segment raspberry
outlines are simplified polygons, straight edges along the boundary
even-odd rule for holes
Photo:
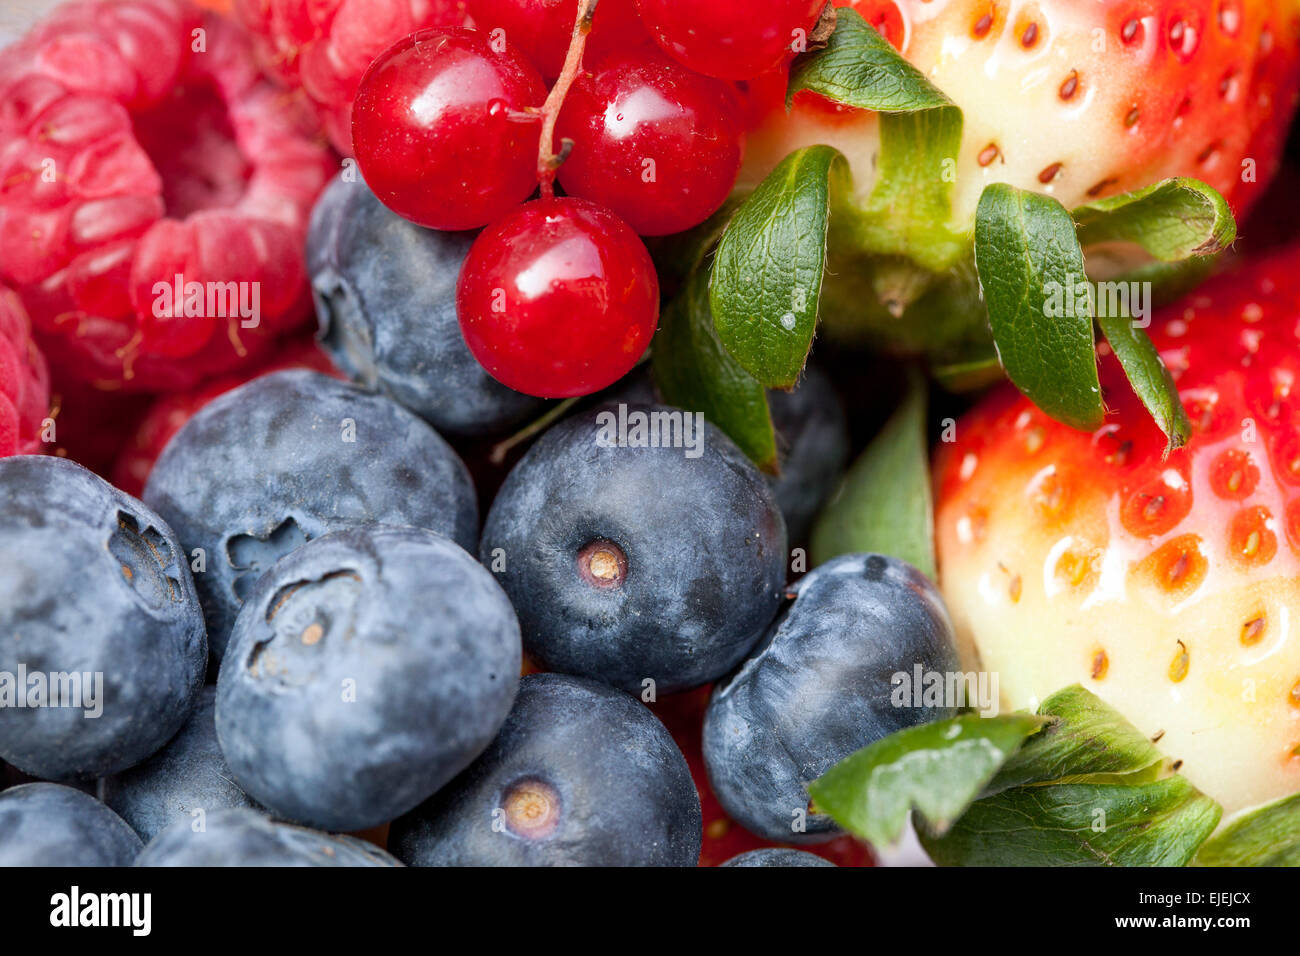
[[[41,451],[41,430],[50,408],[50,395],[48,373],[44,358],[32,339],[30,323],[20,299],[13,291],[0,287],[0,457],[18,454],[32,454]]]
[[[339,378],[344,378],[311,338],[293,341],[282,348],[269,363],[212,379],[192,390],[160,396],[140,418],[134,431],[122,447],[109,473],[112,483],[129,494],[139,497],[156,461],[172,437],[205,405],[217,397],[253,379],[275,371],[294,368],[312,369]]]
[[[302,249],[310,207],[332,170],[329,153],[309,138],[307,116],[259,76],[244,37],[232,22],[178,0],[106,0],[64,4],[14,46],[0,52],[0,278],[19,290],[57,378],[90,382],[103,389],[159,390],[189,387],[207,375],[228,371],[270,350],[275,337],[307,316],[310,305]],[[179,275],[183,297],[175,302],[163,291],[173,289]]]
[[[301,92],[316,111],[334,148],[346,155],[352,155],[351,122],[352,104],[364,71],[377,56],[397,40],[426,27],[473,27],[465,0],[234,0],[234,15],[253,36],[258,59],[268,74],[290,89]]]

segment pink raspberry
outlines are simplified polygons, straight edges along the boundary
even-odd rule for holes
[[[0,457],[18,454],[33,454],[42,451],[42,424],[50,412],[50,386],[45,360],[32,338],[29,319],[17,294],[0,286]]]
[[[474,26],[466,0],[234,0],[234,16],[254,35],[258,58],[267,72],[290,89],[302,91],[315,108],[335,149],[351,156],[351,111],[358,85],[370,62],[397,40],[425,27]]]
[[[84,381],[103,389],[165,390],[189,387],[208,375],[230,371],[267,353],[278,336],[307,317],[310,299],[302,249],[310,208],[334,166],[328,150],[313,138],[311,118],[258,72],[246,38],[233,22],[179,0],[85,0],[62,5],[14,46],[0,51],[0,278],[19,290],[58,381]],[[184,297],[173,297],[178,277]]]

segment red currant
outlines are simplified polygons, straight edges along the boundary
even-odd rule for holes
[[[734,90],[724,82],[683,69],[654,48],[608,57],[593,71],[580,74],[569,93],[557,124],[557,136],[574,140],[574,149],[557,174],[566,192],[596,201],[611,209],[642,235],[664,235],[683,231],[700,223],[720,207],[733,188],[742,160],[741,108]]]
[[[531,61],[549,82],[560,75],[572,37],[578,10],[578,0],[478,0],[473,12],[478,26],[490,34],[499,29],[506,44],[513,45]],[[634,0],[600,0],[596,7],[587,44],[587,61],[618,49],[651,42],[638,17]]]
[[[589,394],[610,385],[628,372],[643,354],[655,331],[658,313],[658,283],[651,257],[636,234],[612,212],[583,198],[563,197],[532,200],[476,238],[462,267],[457,290],[457,309],[463,336],[476,358],[493,377],[515,390],[546,398],[564,398]]]
[[[681,0],[636,0],[644,25],[662,48],[681,63],[701,73],[729,80],[747,80],[774,67],[801,49],[826,4],[826,0],[708,0],[704,2],[685,2]]]
[[[485,226],[527,199],[536,187],[539,121],[525,109],[540,106],[547,95],[539,73],[517,52],[493,49],[487,34],[459,28],[421,30],[397,42],[375,60],[362,78],[353,109],[353,144],[362,176],[379,199],[395,212],[423,226],[443,230],[461,230]]]

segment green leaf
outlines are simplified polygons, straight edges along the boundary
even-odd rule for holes
[[[943,832],[964,813],[1009,755],[1047,722],[1048,718],[1017,714],[986,718],[971,713],[950,719],[907,728],[876,742],[846,758],[808,787],[818,812],[829,814],[843,827],[876,846],[895,843],[906,827],[909,810],[915,809],[935,832]]]
[[[1300,792],[1266,805],[1244,811],[1231,818],[1219,832],[1202,846],[1193,863],[1197,866],[1300,866]]]
[[[1089,203],[1074,209],[1072,215],[1078,226],[1078,238],[1083,247],[1110,242],[1133,242],[1162,263],[1215,254],[1228,247],[1236,237],[1236,226],[1230,209],[1221,195],[1207,184],[1195,179],[1179,178],[1165,180],[1138,190]]]
[[[1070,215],[1056,199],[998,183],[985,188],[978,205],[975,238],[976,264],[988,309],[990,322],[1002,365],[1018,388],[1047,414],[1072,427],[1091,430],[1100,424],[1104,415],[1094,349],[1091,297],[1082,255]]]
[[[925,421],[926,389],[920,375],[912,374],[906,396],[874,440],[851,467],[839,489],[818,518],[811,539],[811,554],[816,565],[844,553],[876,552],[904,559],[932,578],[935,574],[932,506]]]
[[[765,389],[734,361],[718,339],[709,307],[707,271],[698,271],[679,295],[663,310],[652,352],[652,370],[661,394],[668,403],[688,410],[703,412],[706,418],[720,428],[761,468],[772,473],[777,470],[777,449]]]
[[[940,865],[1185,865],[1217,824],[1223,809],[1180,776],[1168,776],[1168,762],[1155,745],[1114,709],[1077,684],[1051,696],[1039,707],[1039,715],[1054,721],[1009,758],[979,799],[949,832],[918,831],[928,852]]]
[[[1007,761],[985,792],[989,795],[1021,785],[1045,782],[1100,782],[1124,780],[1128,782],[1151,780],[1164,766],[1165,758],[1149,739],[1121,715],[1095,695],[1078,685],[1074,685],[1048,697],[1039,708],[1038,715],[1054,718],[1054,722]]]
[[[739,208],[726,229],[714,259],[709,300],[720,339],[742,368],[766,387],[793,388],[805,363],[815,331],[826,253],[826,240],[833,167],[848,168],[840,153],[828,146],[816,145],[793,152],[782,161]]]
[[[800,57],[793,66],[787,93],[787,104],[801,91],[811,91],[847,106],[879,112],[881,145],[875,186],[863,209],[838,209],[832,225],[838,243],[879,254],[905,255],[929,269],[940,273],[965,255],[970,242],[965,230],[951,226],[952,197],[963,122],[961,110],[856,12],[847,8],[839,8],[835,30],[825,48]]]
[[[1182,777],[1169,774],[1169,762],[1139,730],[1090,692],[1076,685],[1049,697],[1034,717],[1022,713],[982,719],[972,714],[897,732],[842,760],[809,788],[818,809],[858,835],[880,845],[897,839],[909,809],[917,810],[918,834],[933,859],[942,865],[1186,865],[1217,824],[1223,809]]]
[[[1166,451],[1182,447],[1190,437],[1191,425],[1180,398],[1172,376],[1160,357],[1144,328],[1138,326],[1123,312],[1113,315],[1104,309],[1099,309],[1097,319],[1102,331],[1120,363],[1132,387],[1168,440]]]
[[[1183,776],[1173,776],[1132,786],[1091,783],[1017,787],[977,801],[946,834],[938,835],[917,829],[923,845],[936,864],[950,866],[1185,866],[1218,823],[1222,808],[1193,787]]]
[[[800,90],[811,90],[837,102],[858,108],[886,112],[914,111],[953,106],[951,100],[933,85],[857,12],[847,7],[836,10],[836,26],[825,47],[802,56],[792,65],[787,93],[787,107]]]

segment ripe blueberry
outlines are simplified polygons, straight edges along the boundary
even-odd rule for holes
[[[771,479],[774,495],[786,520],[789,539],[793,543],[805,540],[820,509],[835,489],[848,461],[850,443],[846,416],[841,402],[829,378],[815,367],[809,366],[797,388],[790,392],[773,390],[768,393],[770,410],[780,456],[780,475]]]
[[[346,527],[377,523],[421,527],[444,533],[466,549],[475,547],[477,520],[476,496],[467,469],[447,443],[423,421],[388,399],[313,372],[298,370],[270,374],[225,394],[203,407],[168,444],[151,474],[143,498],[171,522],[192,561],[204,562],[196,581],[205,611],[213,656],[220,660],[240,606],[258,578],[282,555],[327,532]]]
[[[0,757],[29,774],[50,780],[111,774],[140,762],[164,745],[187,718],[204,678],[208,652],[199,600],[177,537],[158,515],[72,461],[50,456],[23,456],[0,459],[0,486],[6,495],[0,513]]]
[[[779,454],[780,474],[767,479],[786,522],[788,539],[791,544],[804,541],[818,512],[833,492],[847,464],[850,444],[846,413],[830,378],[818,368],[810,365],[796,388],[789,392],[777,389],[768,391],[767,396]],[[638,370],[627,376],[606,393],[605,401],[612,403],[654,403],[662,401],[659,392],[648,370]]]
[[[71,787],[50,783],[32,783],[13,787],[0,794],[0,867],[90,867],[131,866],[144,845],[131,827],[109,808],[91,796]]]
[[[181,820],[193,822],[196,812],[207,814],[220,809],[255,806],[254,802],[236,785],[218,744],[215,727],[215,686],[203,687],[193,713],[181,730],[157,753],[143,763],[103,780],[101,795],[106,804],[115,811],[147,842],[171,824]]]
[[[528,675],[521,682],[516,703],[495,741],[463,774],[416,810],[393,823],[389,847],[405,864],[417,866],[479,866],[632,865],[696,866],[702,840],[700,803],[685,760],[664,725],[644,706],[630,696],[588,680],[550,673]]]
[[[432,231],[407,222],[380,203],[364,182],[346,182],[340,175],[316,203],[307,242],[308,267],[311,274],[321,343],[338,367],[364,386],[380,389],[446,435],[472,436],[502,431],[538,412],[544,402],[501,385],[485,371],[466,346],[456,315],[456,281],[474,235]]]
[[[754,833],[781,842],[820,842],[839,834],[829,817],[808,813],[807,783],[853,752],[904,727],[955,715],[956,706],[900,707],[893,704],[894,674],[921,669],[951,674],[959,669],[951,622],[935,589],[919,571],[896,559],[862,554],[840,556],[813,570],[792,588],[796,597],[769,631],[764,644],[734,675],[715,687],[704,721],[703,752],[710,782],[726,813]]]
[[[191,823],[183,821],[174,824],[153,840],[137,858],[136,865],[144,867],[380,867],[401,866],[398,861],[375,846],[353,837],[323,833],[275,821],[251,809],[224,809],[208,815],[203,829],[196,830]]]
[[[473,558],[445,537],[416,528],[352,528],[318,538],[284,558],[259,580],[240,613],[218,679],[216,723],[219,742],[237,782],[254,798],[280,816],[327,830],[357,830],[381,824],[415,807],[467,766],[490,742],[511,708],[521,666],[519,627],[510,603],[493,578]]]
[[[701,685],[726,673],[746,655],[778,610],[785,577],[786,543],[784,523],[763,477],[724,434],[699,418],[665,406],[625,406],[627,444],[616,445],[618,408],[605,406],[575,415],[546,433],[511,472],[491,508],[480,547],[480,559],[495,572],[519,613],[526,653],[548,669],[585,676],[639,693],[653,680],[656,692],[668,693]],[[651,448],[636,435],[636,422],[645,423],[658,439]],[[674,447],[669,423],[676,421],[681,446]]]

